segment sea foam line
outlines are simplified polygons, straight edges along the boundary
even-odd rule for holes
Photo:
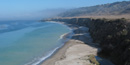
[[[24,65],[38,65],[53,55],[57,50],[63,46],[64,46],[64,43],[68,41],[72,36],[73,33],[66,33],[62,35],[61,35],[59,39],[59,42],[61,42],[61,45],[55,48],[53,48],[55,49],[49,52],[48,53],[47,55],[40,58],[36,58],[32,61]],[[67,39],[63,40],[64,38],[65,36],[66,38],[66,34],[68,36]],[[36,61],[38,62],[35,62]]]
[[[38,65],[39,64],[51,56],[54,52],[60,48],[61,47],[58,47],[56,48],[46,56],[42,58],[37,62],[32,64],[33,65]]]
[[[32,61],[26,64],[23,65],[38,65],[42,62],[44,61],[52,55],[56,50],[60,48],[61,47],[56,47],[54,50],[49,53],[48,54],[48,55],[41,58],[36,58]],[[38,62],[35,62],[36,61]]]
[[[48,53],[48,55],[43,57],[38,60],[36,60],[38,61],[34,63],[32,64],[33,63],[29,64],[26,65],[38,65],[50,57],[59,49],[63,46],[64,46],[65,42],[67,42],[70,38],[71,40],[71,38],[73,34],[72,32],[70,33],[66,33],[60,36],[59,41],[61,44],[61,45],[57,47],[53,50]],[[65,37],[67,36],[67,38],[65,40],[64,37]]]
[[[71,38],[73,35],[74,34],[72,29],[67,26],[68,25],[63,25],[62,23],[56,22],[50,22],[53,23],[57,23],[67,27],[67,28],[71,30],[71,32],[70,33],[66,33],[60,36],[59,41],[60,43],[61,41],[61,45],[57,47],[53,50],[49,52],[47,53],[49,54],[45,54],[47,55],[39,58],[35,58],[33,61],[26,64],[24,65],[38,65],[43,62],[50,57],[59,49],[63,46],[64,46],[65,42],[67,42],[70,38],[71,40]],[[67,39],[64,39],[65,38]]]

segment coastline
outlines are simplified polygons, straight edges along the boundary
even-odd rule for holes
[[[70,40],[73,34],[73,32],[71,28],[66,25],[61,24],[63,23],[53,22],[48,22],[51,23],[56,23],[66,27],[70,30],[70,32],[65,33],[61,35],[60,36],[58,40],[60,41],[57,43],[60,43],[60,46],[59,44],[55,46],[57,47],[51,49],[54,49],[50,51],[49,51],[46,56],[40,57],[39,57],[38,61],[34,62],[33,62],[29,64],[24,64],[26,65],[30,65],[30,64],[32,65],[40,65],[45,61],[50,58],[52,57],[50,56],[52,56],[61,48],[62,48],[67,41]]]
[[[74,45],[75,45],[75,43],[71,43],[71,44],[69,43],[73,41],[70,40],[66,43],[60,48],[49,58],[42,63],[40,64],[43,65],[54,65],[56,61],[60,60],[64,58],[65,51],[70,47]]]
[[[100,18],[80,18],[72,17],[74,18],[67,17],[69,18],[60,17],[62,18],[55,18],[45,19],[41,21],[59,21],[72,25],[77,25],[85,27],[88,27],[89,29],[90,34],[93,40],[96,44],[98,44],[101,49],[97,54],[97,56],[101,57],[108,60],[108,61],[110,60],[112,64],[113,65],[113,62],[116,65],[130,64],[129,61],[130,57],[129,59],[129,52],[130,44],[129,46],[130,41],[128,40],[130,40],[129,35],[130,37],[130,19],[121,18],[117,19]],[[88,39],[89,38],[82,38],[82,37],[75,40],[79,40],[84,41],[84,39],[86,39],[85,43]],[[74,37],[85,36],[84,34],[77,34],[75,35],[74,36]],[[103,65],[108,65],[108,62],[107,64],[101,63],[100,61],[98,62],[102,64]],[[92,45],[90,44],[92,43],[88,44],[86,45]],[[80,32],[82,31],[78,31],[76,32]],[[98,60],[97,57],[96,60]],[[104,62],[106,60],[102,61]]]
[[[61,24],[66,25],[69,27],[74,31],[75,34],[72,37],[70,40],[64,43],[64,45],[56,51],[54,54],[47,59],[44,62],[39,65],[65,65],[63,64],[64,62],[61,61],[64,61],[67,58],[66,52],[67,53],[67,51],[72,51],[72,53],[75,53],[75,52],[73,52],[73,51],[76,51],[79,52],[76,54],[81,53],[81,56],[78,57],[82,57],[87,55],[95,55],[96,56],[97,55],[97,52],[99,48],[97,48],[98,46],[92,43],[92,39],[90,38],[91,36],[90,37],[88,32],[86,33],[86,31],[88,31],[88,28],[85,28],[81,26],[77,26],[77,25],[70,25],[70,24],[65,24],[65,23],[61,22]],[[71,48],[73,49],[74,46],[76,46],[76,45],[79,46],[79,49],[78,50],[69,50]],[[87,62],[85,62],[85,64],[93,64],[88,59]],[[78,62],[81,62],[81,65],[83,63],[82,60],[80,60]],[[74,57],[72,57],[76,59],[78,56]],[[82,51],[83,49],[86,49],[86,50]],[[87,41],[84,39],[87,38]],[[88,45],[85,44],[85,43],[88,43]],[[84,53],[87,50],[88,52]],[[73,63],[69,63],[73,65]],[[89,45],[89,42],[91,45]],[[72,59],[72,61],[75,61]],[[87,49],[89,49],[88,51]],[[74,56],[74,54],[72,56]],[[60,23],[60,22],[57,22]],[[82,52],[79,51],[82,51]],[[68,61],[71,62],[71,61]],[[82,34],[84,34],[82,35]],[[86,37],[84,38],[84,37]],[[78,51],[78,50],[80,50]],[[85,36],[84,35],[85,35]],[[65,36],[66,37],[66,36]],[[69,55],[69,54],[68,54]],[[71,54],[70,54],[71,55]],[[89,57],[88,57],[89,58]],[[61,63],[61,64],[60,64]],[[84,65],[84,64],[83,65]]]

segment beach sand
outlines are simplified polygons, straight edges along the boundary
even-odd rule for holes
[[[91,36],[89,34],[88,30],[89,30],[88,28],[75,25],[73,25],[65,24],[67,25],[74,30],[74,34],[75,33],[69,41],[65,43],[63,47],[58,50],[58,51],[45,61],[40,65],[90,65],[88,64],[92,65],[94,64],[90,62],[89,57],[91,55],[95,55],[95,57],[97,53],[100,48],[98,48],[98,45],[96,45],[93,43],[92,42]]]

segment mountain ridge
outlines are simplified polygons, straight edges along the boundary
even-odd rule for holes
[[[59,14],[60,17],[69,17],[84,16],[90,16],[94,15],[94,16],[109,15],[121,15],[130,14],[130,1],[123,1],[121,2],[117,2],[106,4],[99,5],[87,7],[83,7],[69,10],[63,13]]]

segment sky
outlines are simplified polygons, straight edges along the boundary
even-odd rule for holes
[[[33,18],[43,17],[41,16],[45,14],[39,15],[43,12],[42,11],[46,10],[47,11],[49,9],[62,9],[60,8],[65,9],[76,8],[80,7],[91,6],[102,4],[111,3],[119,1],[130,1],[128,0],[0,0],[0,20],[9,19],[33,19],[31,18],[35,19]]]

